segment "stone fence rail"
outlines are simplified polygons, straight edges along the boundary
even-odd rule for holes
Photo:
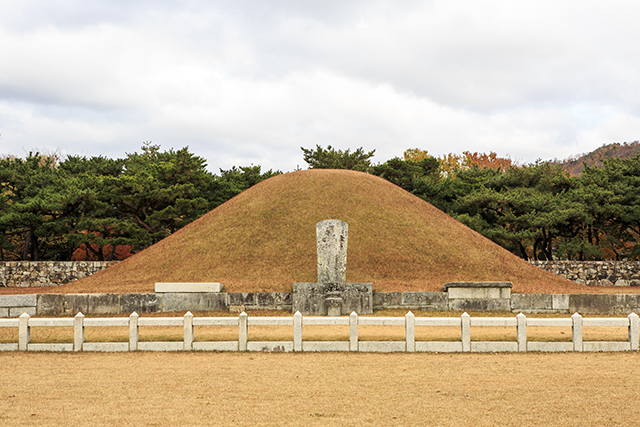
[[[572,281],[581,284],[591,286],[640,286],[640,261],[531,261],[531,264]]]
[[[56,286],[80,279],[89,276],[118,263],[120,261],[77,261],[73,262],[45,261],[6,261],[0,263],[0,286],[5,287],[31,287]]]
[[[97,351],[106,352],[147,351],[235,351],[302,352],[337,351],[350,352],[525,352],[529,351],[562,352],[635,351],[639,350],[640,332],[640,318],[634,312],[625,318],[584,318],[576,313],[569,318],[527,318],[522,312],[513,318],[491,317],[471,317],[465,312],[459,318],[443,317],[416,317],[410,312],[403,317],[370,317],[358,316],[354,311],[350,316],[334,317],[306,317],[297,312],[291,317],[249,317],[244,311],[237,317],[194,317],[190,311],[182,317],[141,317],[135,312],[128,317],[118,318],[86,318],[81,312],[70,318],[32,318],[26,312],[17,319],[0,319],[0,327],[18,328],[17,342],[0,343],[0,351]],[[349,341],[303,341],[303,327],[309,325],[343,325],[349,327]],[[358,330],[358,326],[403,326],[405,331],[404,341],[365,341],[359,339]],[[30,329],[43,327],[73,327],[73,342],[51,343],[30,343]],[[85,342],[85,328],[126,326],[129,331],[129,342]],[[572,331],[571,341],[562,342],[532,341],[527,340],[527,326],[560,327],[570,327]],[[140,341],[139,330],[140,326],[181,326],[184,332],[182,341]],[[231,341],[195,341],[195,328],[200,326],[237,326],[239,339]],[[250,326],[291,326],[292,339],[285,341],[249,341],[249,330]],[[471,327],[506,327],[516,328],[516,341],[471,341]],[[624,327],[628,329],[628,341],[584,341],[583,336],[583,327]],[[416,327],[460,327],[460,339],[456,341],[416,341]]]

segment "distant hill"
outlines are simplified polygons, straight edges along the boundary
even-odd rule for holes
[[[552,161],[553,164],[561,164],[568,173],[573,176],[580,176],[585,167],[601,167],[604,161],[610,158],[620,158],[624,159],[634,157],[640,154],[640,141],[636,141],[629,143],[614,143],[605,145],[589,153],[580,155],[572,156],[567,159],[561,161],[557,160]]]

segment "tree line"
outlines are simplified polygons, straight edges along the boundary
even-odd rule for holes
[[[208,172],[205,160],[191,153],[188,149],[161,151],[159,146],[146,142],[139,153],[128,154],[124,159],[72,156],[60,160],[57,155],[30,153],[25,159],[9,157],[0,159],[0,260],[111,260],[124,258],[157,242],[253,185],[280,172],[267,171],[263,173],[259,165],[221,170],[219,176]]]
[[[495,153],[465,152],[461,155],[451,153],[435,158],[425,150],[407,149],[402,158],[395,158],[374,166],[370,160],[374,153],[359,149],[354,152],[320,148],[302,150],[310,168],[356,169],[380,176],[427,201],[501,246],[526,260],[547,260],[560,259],[591,260],[640,258],[640,154],[630,158],[611,158],[602,161],[596,166],[584,165],[581,175],[575,176],[568,173],[561,163],[537,161],[531,164],[522,164],[509,157],[500,157]]]
[[[207,171],[205,160],[187,149],[162,151],[159,146],[146,142],[139,153],[128,154],[123,158],[69,156],[63,159],[54,154],[31,153],[24,158],[6,157],[0,159],[0,260],[109,260],[122,259],[157,242],[253,185],[282,172],[270,170],[263,172],[260,166],[233,167],[215,174]],[[309,168],[352,169],[380,176],[432,204],[522,258],[538,260],[565,259],[590,260],[640,258],[640,157],[605,160],[601,167],[586,167],[580,176],[571,176],[558,164],[540,161],[524,165],[510,158],[483,153],[448,154],[437,158],[420,149],[407,149],[403,155],[374,165],[371,160],[376,150],[368,152],[360,148],[354,151],[318,147],[301,149]]]

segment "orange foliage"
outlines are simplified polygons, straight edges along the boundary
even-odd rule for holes
[[[133,246],[124,246],[120,245],[115,247],[115,253],[112,257],[113,245],[105,245],[102,249],[103,254],[105,259],[122,260],[127,258],[133,255],[131,251]],[[71,261],[98,261],[98,256],[88,248],[86,244],[81,244],[74,252],[71,257]],[[99,252],[100,248],[98,244],[92,244],[91,247],[97,252]]]
[[[83,243],[73,253],[71,257],[71,261],[100,261],[98,254],[102,253],[103,260],[123,260],[133,255],[132,251],[133,247],[132,245],[115,245],[115,253],[113,253],[114,249],[113,245],[107,244],[101,247],[98,243],[94,243],[89,246]],[[90,233],[102,238],[102,233],[85,231],[84,234]]]
[[[489,154],[476,152],[465,151],[462,155],[451,153],[438,157],[441,177],[453,177],[457,171],[469,169],[474,166],[481,168],[490,168],[494,170],[500,170],[504,171],[511,167],[520,167],[519,163],[513,159],[508,155],[505,157],[498,157],[497,153],[491,151]]]
[[[474,166],[481,168],[490,168],[494,170],[500,170],[504,171],[511,167],[519,167],[518,162],[513,159],[508,155],[505,157],[498,157],[497,153],[491,151],[489,154],[476,152],[464,151],[462,155],[451,153],[438,157],[441,176],[450,177],[455,175],[456,171],[469,169]],[[404,151],[403,156],[405,161],[411,161],[416,162],[430,156],[427,150],[423,150],[418,148],[411,148]]]
[[[496,170],[501,170],[503,171],[514,166],[518,166],[516,162],[507,155],[507,157],[498,157],[496,152],[490,152],[490,154],[466,151],[462,153],[464,157],[463,162],[467,169],[473,166],[477,166],[481,168],[488,168]]]

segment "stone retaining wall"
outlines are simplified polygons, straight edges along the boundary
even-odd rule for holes
[[[17,317],[24,313],[31,315],[37,315],[37,310],[36,308],[39,295],[31,294],[26,295],[4,295],[0,296],[0,317]]]
[[[47,261],[34,262],[26,261],[12,261],[8,262],[0,262],[0,286],[5,287],[30,287],[55,286],[77,280],[96,273],[102,270],[118,263],[120,261],[85,261],[69,262]]]
[[[175,293],[115,294],[56,294],[0,295],[0,317],[16,317],[25,312],[31,315],[73,316],[80,312],[87,314],[129,314],[133,312],[141,313],[228,310],[238,312],[258,309],[291,311],[293,300],[292,293],[199,293],[179,294]],[[565,313],[627,315],[633,312],[640,313],[640,294],[520,294],[512,293],[506,306],[500,305],[499,309],[519,313]],[[373,294],[373,309],[399,309],[437,311],[459,310],[458,305],[465,301],[454,300],[458,303],[453,305],[446,292],[390,292]],[[491,304],[477,306],[477,300],[469,300],[470,309],[484,311],[498,309]]]
[[[581,284],[591,286],[640,286],[640,262],[636,261],[531,261],[531,264],[572,281]]]
[[[119,261],[102,262],[98,261],[65,262],[51,261],[34,262],[26,261],[12,261],[10,262],[0,262],[0,286],[9,287],[24,287],[55,286],[86,277],[118,263]],[[592,286],[640,286],[640,261],[530,261],[533,265],[581,284]]]
[[[277,310],[292,310],[292,293],[151,293],[127,294],[101,293],[103,294],[58,294],[0,295],[0,317],[15,317],[25,312],[31,315],[73,316],[80,312],[87,314],[118,314],[166,312],[231,310],[239,312],[256,309]]]
[[[640,313],[640,294],[522,294],[512,293],[507,306],[500,304],[498,308],[491,303],[496,300],[486,299],[486,304],[482,305],[475,304],[477,300],[472,299],[467,302],[456,300],[454,305],[445,292],[390,292],[388,293],[374,293],[374,309],[403,309],[433,311],[442,311],[453,310],[460,311],[459,306],[471,306],[467,309],[479,311],[491,311],[503,309],[516,313],[566,313],[622,315],[627,315],[633,312]]]

